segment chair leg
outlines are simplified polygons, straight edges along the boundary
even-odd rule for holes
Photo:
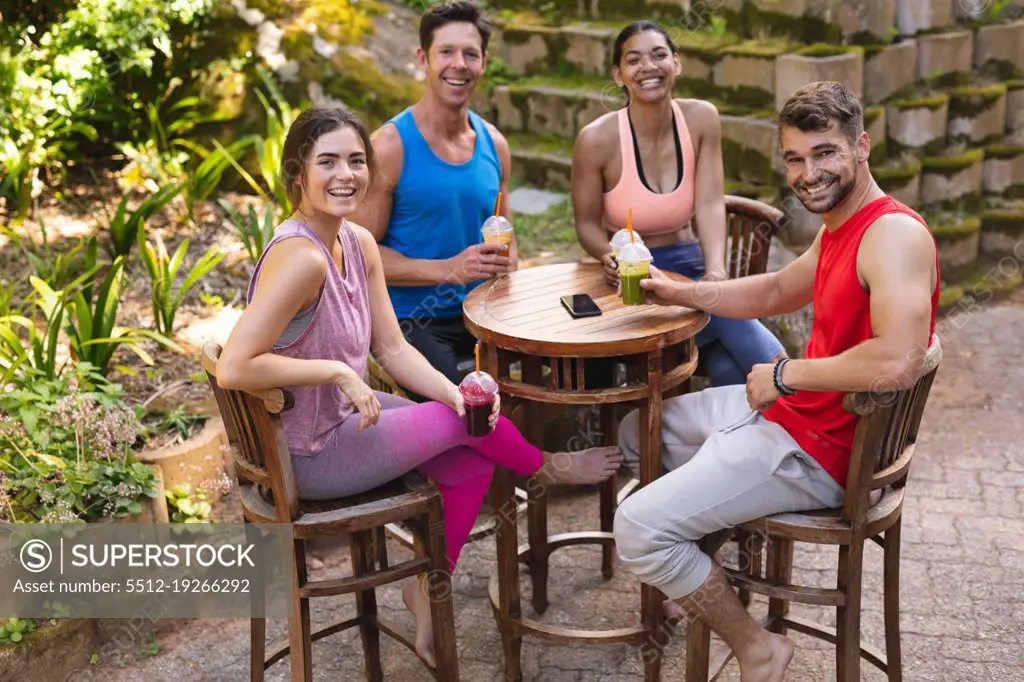
[[[307,584],[306,549],[304,540],[293,540],[293,595],[292,616],[289,624],[290,656],[291,676],[292,682],[312,682],[311,630],[308,598],[299,598],[299,589]]]
[[[851,545],[840,547],[837,588],[844,593],[846,602],[844,606],[837,607],[837,616],[836,623],[837,635],[836,656],[837,682],[860,682],[860,631],[862,576],[862,567],[864,539],[855,537]]]
[[[901,518],[884,534],[884,561],[883,590],[887,670],[889,682],[902,682],[902,667],[900,621],[900,568]]]
[[[265,607],[266,589],[263,571],[263,563],[259,562],[257,569],[255,584],[250,596],[250,682],[264,682],[266,666],[266,611]],[[245,519],[245,530],[248,542],[262,548],[262,539],[259,531],[253,523]]]
[[[692,617],[689,622],[686,661],[686,669],[685,678],[686,682],[708,682],[710,671],[710,657],[711,629],[698,617]]]
[[[431,614],[434,636],[434,645],[437,679],[446,682],[459,682],[458,658],[457,654],[453,590],[444,530],[442,505],[439,496],[431,502],[428,513],[428,551],[432,569],[428,581],[428,596],[431,606]]]
[[[770,549],[767,570],[767,577],[774,585],[787,585],[792,583],[792,571],[794,544],[790,539],[774,538],[769,542],[774,542],[774,547]],[[774,620],[770,628],[771,631],[783,635],[787,634],[787,628],[779,622],[789,614],[789,602],[779,598],[769,598],[769,614]]]
[[[380,634],[375,621],[377,614],[376,596],[373,587],[356,593],[357,616],[361,619],[359,627],[364,653],[365,676],[368,682],[383,682],[383,673],[381,665]],[[375,546],[369,531],[360,531],[350,535],[350,547],[354,577],[362,576],[372,571],[374,566],[373,553]]]
[[[250,627],[251,631],[251,641],[250,682],[264,682],[265,678],[265,672],[266,622],[264,618],[252,618]]]

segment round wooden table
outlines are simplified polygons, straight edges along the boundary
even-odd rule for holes
[[[548,554],[561,547],[594,543],[602,545],[602,571],[605,579],[612,577],[615,557],[612,527],[616,505],[633,490],[651,482],[661,475],[661,415],[663,395],[683,389],[697,366],[695,335],[708,324],[708,314],[683,307],[624,306],[613,288],[605,282],[601,264],[570,263],[529,268],[485,282],[472,291],[463,305],[467,328],[481,343],[481,362],[500,384],[506,414],[522,403],[525,413],[520,425],[529,441],[541,446],[543,422],[541,403],[601,405],[602,439],[607,446],[617,444],[614,404],[639,403],[641,424],[639,478],[616,492],[615,477],[600,484],[600,531],[548,535],[544,474],[533,477],[527,485],[528,545],[519,549],[514,476],[500,467],[495,473],[493,494],[510,513],[497,531],[497,566],[490,583],[490,596],[503,642],[506,680],[521,680],[520,653],[523,636],[529,633],[562,643],[653,645],[663,648],[667,640],[661,607],[662,598],[658,590],[642,584],[640,625],[616,630],[579,630],[544,624],[522,616],[518,564],[528,564],[533,588],[532,606],[540,614],[547,609]],[[588,293],[602,310],[601,316],[573,319],[559,301],[561,296]],[[660,680],[661,655],[644,657],[646,681]],[[616,381],[613,363],[626,366],[626,381]]]

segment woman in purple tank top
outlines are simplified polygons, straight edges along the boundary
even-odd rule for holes
[[[301,114],[290,128],[284,149],[283,175],[296,212],[278,228],[255,269],[247,296],[248,304],[225,346],[218,366],[218,382],[223,388],[249,390],[283,387],[295,394],[295,406],[282,416],[300,497],[304,499],[330,499],[364,492],[417,469],[436,483],[443,498],[449,565],[453,570],[487,492],[495,466],[502,466],[522,476],[534,476],[544,465],[544,453],[526,441],[495,405],[490,420],[492,431],[484,438],[467,435],[464,401],[457,387],[405,341],[388,296],[378,246],[368,230],[345,221],[365,196],[374,174],[373,151],[364,125],[347,111],[315,108]],[[434,662],[429,603],[425,592],[414,582],[403,590],[404,601],[417,620],[417,652],[430,663]],[[372,390],[364,380],[370,350],[400,384],[432,401],[419,404]],[[559,482],[559,472],[548,472],[550,481]]]

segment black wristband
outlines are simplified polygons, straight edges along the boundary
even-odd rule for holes
[[[776,362],[773,373],[773,382],[776,389],[779,394],[785,396],[795,395],[796,391],[790,389],[782,382],[782,370],[784,366],[789,360],[789,358],[782,358]]]

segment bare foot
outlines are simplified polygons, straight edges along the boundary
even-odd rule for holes
[[[436,662],[434,651],[432,624],[429,600],[419,580],[415,580],[403,588],[403,602],[415,618],[416,626],[415,648],[418,655],[432,668],[436,668]]]
[[[545,465],[537,475],[546,478],[550,484],[597,484],[609,478],[621,467],[622,454],[617,446],[593,447],[575,452],[545,453]]]
[[[774,633],[763,631],[763,642],[755,647],[751,647],[750,655],[746,661],[740,659],[741,682],[783,682],[785,672],[793,656],[795,647],[793,642],[787,637]]]

